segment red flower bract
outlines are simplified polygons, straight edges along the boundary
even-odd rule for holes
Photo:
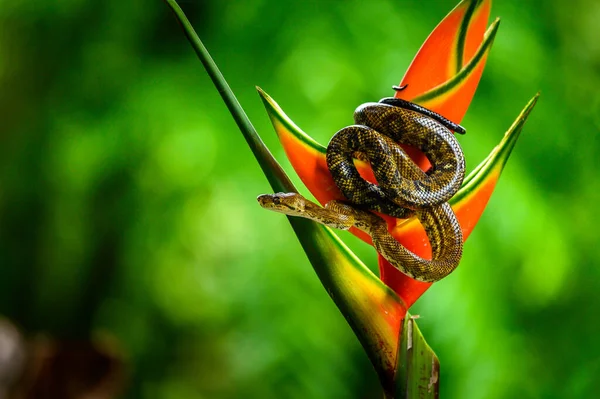
[[[379,374],[384,390],[390,391],[398,379],[406,379],[402,371],[409,370],[396,363],[409,361],[399,346],[403,322],[409,307],[432,285],[409,278],[379,256],[380,280],[398,295],[391,295],[346,247],[342,249],[339,240],[331,230],[321,226],[337,243],[343,254],[334,254],[328,250],[323,251],[330,259],[322,264],[322,258],[312,259],[310,249],[303,245],[322,282],[354,330]],[[464,0],[436,27],[419,51],[401,82],[401,86],[408,85],[405,89],[397,92],[396,96],[418,103],[458,123],[462,120],[477,87],[490,49],[499,25],[498,19],[486,30],[492,0]],[[326,164],[326,149],[301,130],[266,93],[258,89],[282,145],[291,164],[307,188],[322,205],[334,199],[345,200],[335,184]],[[457,216],[465,239],[469,236],[482,214],[528,115],[537,100],[537,96],[530,101],[500,142],[480,165],[466,177],[461,188],[449,202]],[[424,258],[431,258],[430,244],[423,228],[416,218],[398,219],[383,215],[387,222],[390,233],[407,249]],[[417,149],[405,147],[415,162],[424,170],[429,166],[427,159]],[[368,163],[356,161],[357,170],[366,180],[376,182]],[[353,227],[350,232],[371,245],[371,237]],[[323,240],[315,242],[318,248],[323,244]]]
[[[490,11],[491,0],[480,1],[463,1],[434,29],[417,54],[401,82],[402,86],[407,85],[406,89],[396,92],[396,96],[418,103],[459,123],[466,112],[482,74],[486,59],[500,22],[496,21],[485,31]],[[333,181],[326,164],[324,147],[302,132],[281,110],[273,100],[261,91],[266,106],[287,156],[299,177],[314,196],[323,205],[334,199],[345,199]],[[466,239],[479,218],[500,173],[490,173],[471,195],[457,194],[463,201],[454,200],[452,203]],[[431,258],[429,242],[417,219],[400,219],[384,216],[394,237],[405,247],[421,257]],[[432,284],[417,281],[403,274],[379,256],[380,278],[400,296],[409,308]],[[427,159],[417,149],[405,147],[415,162],[425,170],[429,165]],[[376,181],[367,163],[357,161],[357,167],[362,176],[372,182]],[[351,232],[371,245],[371,237],[352,227]]]

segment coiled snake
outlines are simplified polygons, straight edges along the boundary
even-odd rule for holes
[[[465,163],[462,151],[451,130],[461,134],[465,132],[463,128],[429,110],[412,103],[394,98],[384,98],[378,103],[361,104],[354,113],[355,125],[343,128],[334,135],[328,145],[326,157],[328,167],[336,184],[349,202],[332,200],[323,208],[296,193],[263,194],[258,197],[259,204],[267,209],[293,216],[304,217],[333,228],[346,230],[354,226],[369,234],[377,251],[391,264],[407,275],[417,280],[428,282],[438,281],[453,271],[460,261],[463,246],[462,231],[454,213],[447,202],[461,186],[464,176]],[[415,214],[425,229],[432,249],[432,260],[427,260],[417,256],[398,243],[389,233],[387,223],[371,210],[399,218],[405,218]],[[416,165],[398,144],[408,144],[421,150],[433,166],[426,174]],[[372,184],[361,177],[354,164],[355,157],[369,162],[378,184]]]

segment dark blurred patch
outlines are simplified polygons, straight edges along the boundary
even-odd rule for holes
[[[38,337],[30,341],[28,345],[28,358],[23,375],[17,383],[10,398],[15,399],[52,399],[56,398],[73,399],[84,399],[89,398],[108,399],[117,397],[123,390],[125,379],[125,369],[123,359],[116,346],[109,339],[96,342],[84,341],[58,341],[43,337]]]

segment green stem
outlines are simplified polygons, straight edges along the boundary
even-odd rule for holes
[[[287,217],[321,282],[356,334],[379,375],[382,386],[389,392],[395,391],[394,370],[396,361],[397,343],[397,332],[390,328],[390,320],[395,316],[404,316],[406,309],[400,298],[364,265],[329,228],[303,218]],[[214,62],[181,9],[174,0],[164,0],[174,13],[185,34],[227,106],[272,187],[276,191],[297,192],[291,181],[266,147],[254,128]]]

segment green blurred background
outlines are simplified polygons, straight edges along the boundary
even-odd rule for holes
[[[125,363],[123,398],[379,398],[378,379],[356,338],[323,289],[284,217],[261,209],[254,197],[271,190],[235,125],[169,10],[160,0],[51,1],[0,1],[0,314],[11,320],[31,342],[42,334],[64,343],[102,337]],[[441,358],[441,398],[590,398],[600,394],[600,251],[597,238],[599,192],[600,60],[600,3],[592,0],[502,1],[494,3],[491,16],[503,19],[477,94],[463,123],[469,133],[461,139],[470,171],[486,156],[535,92],[542,93],[484,215],[465,247],[464,261],[456,272],[431,288],[412,309],[426,338]],[[299,1],[185,1],[181,4],[263,138],[286,169],[293,175],[253,86],[258,85],[272,95],[299,126],[324,144],[336,130],[351,123],[356,105],[390,95],[425,37],[455,4],[455,0]],[[340,234],[370,267],[377,267],[373,250],[347,234]]]

